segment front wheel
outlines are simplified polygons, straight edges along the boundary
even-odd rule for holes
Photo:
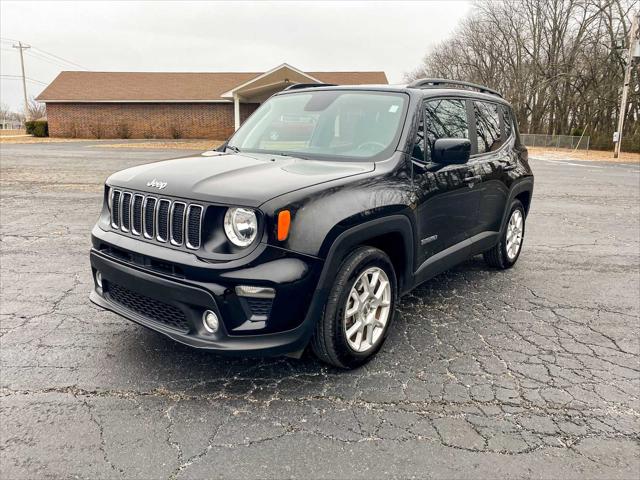
[[[312,349],[317,357],[327,363],[342,368],[355,368],[365,363],[373,357],[381,347],[388,333],[395,309],[396,291],[396,278],[393,266],[387,255],[380,250],[372,247],[359,247],[347,256],[339,270],[325,306],[323,316],[318,322],[311,343]]]
[[[511,268],[516,263],[521,251],[524,238],[525,228],[525,211],[522,203],[518,200],[514,200],[511,207],[506,227],[500,238],[498,244],[483,254],[485,261],[492,267],[503,269]]]

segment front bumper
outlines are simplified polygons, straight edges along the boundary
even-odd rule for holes
[[[93,246],[90,255],[91,265],[94,275],[94,288],[90,295],[91,302],[189,346],[225,353],[251,353],[269,355],[285,354],[302,350],[309,341],[324,298],[324,290],[317,287],[324,262],[316,258],[299,255],[269,246],[261,246],[261,251],[244,262],[235,262],[231,269],[228,264],[214,264],[201,261],[191,255],[180,264],[157,256],[167,250],[160,247],[150,249],[148,245],[111,232],[106,232],[96,228],[92,234]],[[275,296],[268,308],[261,307],[257,316],[245,298],[237,297],[235,289],[239,284],[266,287],[275,289]],[[202,323],[202,313],[207,310],[215,311],[220,320],[220,328],[214,333],[207,332]],[[95,274],[98,270],[102,276],[102,288],[95,281]]]

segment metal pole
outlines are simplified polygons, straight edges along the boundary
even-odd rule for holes
[[[27,93],[26,84],[26,80],[23,55],[23,50],[31,48],[29,45],[24,45],[20,42],[18,42],[18,45],[13,45],[13,48],[19,49],[20,55],[21,68],[22,76],[23,92],[24,100],[25,120],[29,120],[29,110]]]
[[[586,130],[586,125],[583,129],[582,133],[574,150],[574,151],[578,149],[582,140],[583,137]]]
[[[239,98],[238,94],[234,94],[233,98],[234,100],[234,131],[238,130],[240,126],[240,109]]]
[[[636,38],[640,13],[638,13],[634,16],[629,36],[628,45],[627,63],[625,71],[623,88],[621,102],[619,117],[617,129],[618,135],[614,150],[614,158],[618,158],[620,153],[625,116],[628,93],[631,75],[633,59],[633,47]]]

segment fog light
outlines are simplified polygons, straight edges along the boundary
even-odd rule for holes
[[[217,315],[213,311],[207,310],[203,314],[203,325],[206,331],[210,333],[217,333],[219,326],[219,320]]]
[[[95,276],[96,284],[99,286],[97,287],[103,288],[102,275],[100,271],[96,271]]]

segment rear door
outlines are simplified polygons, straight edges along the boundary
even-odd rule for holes
[[[413,153],[414,171],[414,185],[418,196],[417,215],[419,226],[419,264],[436,254],[465,240],[477,224],[479,199],[478,186],[481,178],[473,173],[473,169],[469,164],[455,165],[445,165],[434,163],[430,157],[434,142],[439,138],[469,138],[469,126],[470,112],[466,100],[457,98],[435,98],[424,102],[422,119]]]
[[[510,155],[511,149],[507,144],[507,131],[512,130],[505,125],[503,105],[485,100],[472,100],[475,120],[475,127],[476,149],[469,162],[470,167],[474,169],[474,174],[482,179],[478,192],[481,198],[479,203],[478,222],[472,234],[490,231],[495,232],[499,231],[509,192],[505,179],[505,174],[513,168],[513,160]]]

